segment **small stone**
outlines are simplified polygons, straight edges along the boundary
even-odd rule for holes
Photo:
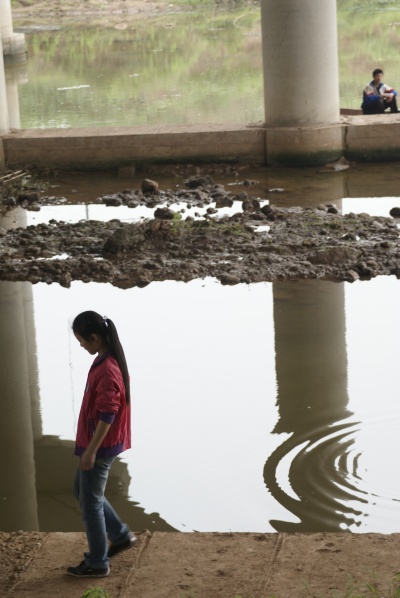
[[[392,216],[394,218],[400,218],[400,207],[393,207],[390,211],[390,216]]]
[[[358,273],[354,270],[349,270],[347,274],[346,279],[349,282],[354,282],[360,278]]]
[[[215,183],[211,176],[207,175],[198,175],[190,177],[184,181],[185,186],[192,189],[203,186],[207,186],[214,185]]]
[[[219,278],[221,284],[226,285],[235,285],[240,283],[240,279],[236,276],[228,274],[222,274]]]
[[[251,198],[247,198],[247,199],[243,201],[242,206],[243,211],[246,212],[252,212],[260,209],[260,204],[258,200]]]
[[[35,202],[39,201],[40,197],[39,193],[37,192],[27,192],[29,193],[25,193],[18,196],[18,203],[21,203],[25,201],[30,202]]]
[[[144,179],[141,185],[141,189],[143,193],[150,193],[158,191],[159,185],[157,182],[150,179]]]
[[[175,212],[171,210],[168,208],[157,208],[154,213],[154,217],[158,219],[169,220],[174,218]]]
[[[111,206],[118,207],[122,205],[123,203],[122,199],[115,195],[111,195],[109,196],[105,196],[102,198],[103,204],[104,202],[106,206]]]
[[[14,197],[7,197],[2,200],[2,204],[6,206],[14,206],[16,205],[16,201]]]
[[[222,196],[224,197],[218,197],[216,200],[216,208],[220,209],[221,208],[228,207],[232,207],[233,205],[233,200],[226,196]]]
[[[196,190],[196,192],[194,194],[195,199],[199,202],[208,202],[208,200],[209,198],[207,193],[203,191],[199,190]]]

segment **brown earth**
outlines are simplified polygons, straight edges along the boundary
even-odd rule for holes
[[[245,180],[241,192],[232,194],[221,184],[216,184],[209,175],[194,175],[186,179],[179,189],[160,191],[157,182],[146,178],[139,189],[131,189],[99,198],[105,205],[128,206],[134,212],[139,205],[151,208],[153,219],[132,224],[114,220],[106,222],[87,220],[72,224],[58,221],[7,230],[0,227],[0,276],[2,280],[58,283],[67,288],[73,280],[107,282],[119,287],[145,286],[153,281],[172,280],[185,281],[212,276],[227,284],[307,279],[342,281],[368,280],[379,275],[394,275],[400,278],[400,241],[397,218],[370,216],[366,214],[341,214],[334,205],[321,205],[315,208],[282,208],[266,202],[266,198],[252,196],[245,190],[253,182]],[[62,202],[63,198],[49,197],[34,191],[16,193],[2,199],[2,208],[5,213],[17,205],[32,210],[40,210],[41,205]],[[195,207],[205,215],[197,220],[185,215],[186,209]],[[233,207],[233,216],[218,217],[219,209]],[[178,214],[168,206],[177,202],[184,206]],[[392,213],[400,216],[400,210]]]
[[[39,0],[15,0],[12,5],[13,18],[17,24],[33,24],[37,26],[72,21],[77,24],[82,21],[87,26],[124,28],[127,22],[138,18],[143,19],[151,17],[159,17],[181,13],[199,7],[190,3],[160,0]],[[237,6],[237,0],[217,0],[215,4],[227,6],[231,4]],[[258,0],[244,0],[242,4],[259,4]]]
[[[162,0],[83,0],[37,0],[17,0],[13,4],[12,9],[13,17],[18,19],[23,18],[35,18],[39,20],[48,16],[56,17],[64,17],[80,15],[124,15],[137,16],[141,18],[145,16],[152,16],[176,9],[173,3]]]
[[[66,574],[66,566],[77,564],[86,546],[85,535],[81,533],[0,533],[0,566],[1,596],[12,598],[81,598],[88,588],[95,586],[104,589],[111,598],[393,598],[398,595],[400,581],[397,574],[400,535],[333,533],[288,534],[230,533],[197,533],[149,532],[145,530],[138,534],[139,541],[133,549],[120,555],[111,561],[110,577],[98,579],[76,579]]]

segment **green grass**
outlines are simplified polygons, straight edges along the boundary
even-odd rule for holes
[[[109,593],[104,590],[103,588],[99,587],[94,587],[87,589],[84,593],[80,598],[109,598]]]

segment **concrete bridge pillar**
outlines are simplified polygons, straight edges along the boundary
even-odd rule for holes
[[[4,56],[9,57],[18,57],[22,58],[26,57],[25,42],[25,38],[24,34],[18,33],[14,33],[12,21],[11,0],[0,0],[0,29]]]
[[[8,108],[5,75],[4,62],[3,57],[1,37],[0,38],[0,173],[5,167],[5,161],[3,144],[1,136],[9,132]]]
[[[324,163],[340,156],[342,152],[342,140],[341,129],[338,125],[340,116],[338,58],[336,0],[262,0],[261,5],[265,110],[265,118],[267,129],[267,162],[302,165]]]

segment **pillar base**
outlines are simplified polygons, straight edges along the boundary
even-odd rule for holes
[[[344,149],[344,134],[342,125],[339,123],[334,125],[319,127],[266,127],[266,160],[268,165],[297,166],[301,167],[310,166],[320,166],[339,159],[343,155]]]
[[[21,33],[13,33],[12,35],[3,37],[2,40],[3,53],[5,61],[19,59],[26,59],[27,53],[25,46],[25,35]]]

